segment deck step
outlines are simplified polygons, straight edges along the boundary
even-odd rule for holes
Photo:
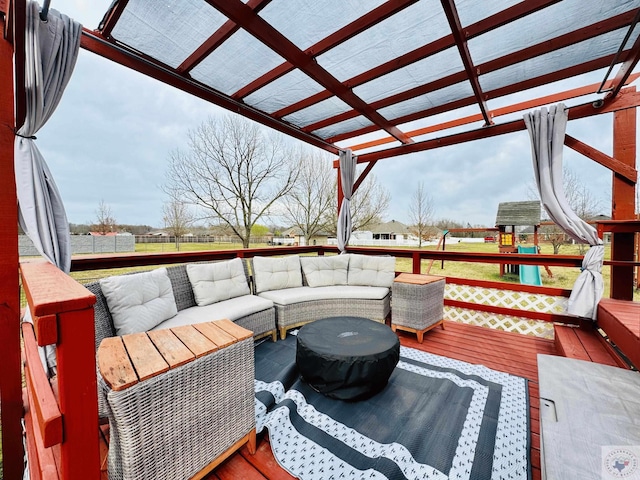
[[[634,366],[640,369],[640,302],[629,301],[610,299],[602,299],[599,303],[598,308],[597,319],[598,327],[602,329],[608,337],[624,354]]]
[[[570,326],[558,325],[554,325],[555,339],[555,345],[558,353],[565,357],[613,366],[627,367],[626,363],[615,354],[614,350],[610,347],[596,330],[591,328],[581,328]]]

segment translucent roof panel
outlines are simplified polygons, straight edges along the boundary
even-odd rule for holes
[[[304,127],[317,122],[323,119],[332,117],[351,110],[351,106],[336,97],[332,97],[323,101],[306,108],[284,117],[284,120],[300,127]]]
[[[420,1],[356,36],[317,58],[318,63],[340,80],[344,81],[374,67],[440,38],[450,33],[447,21],[439,1],[435,0]]]
[[[275,53],[244,30],[239,30],[234,34],[221,46],[213,52],[191,71],[191,76],[195,79],[230,96],[242,87],[284,62],[284,59]],[[235,72],[231,76],[229,72]]]
[[[259,15],[281,32],[299,48],[305,50],[331,34],[382,4],[385,0],[350,0],[346,2],[342,0],[297,0],[293,7],[290,0],[272,0]],[[302,24],[305,28],[299,28]],[[335,13],[339,11],[339,16]]]
[[[420,85],[431,82],[451,74],[464,70],[463,64],[457,49],[453,47],[446,50],[366,83],[354,89],[354,93],[367,102],[373,102],[405,91]]]
[[[330,138],[337,135],[373,125],[373,123],[362,116],[360,116],[320,129],[312,132],[322,138]]]
[[[166,9],[159,9],[156,0],[129,0],[118,22],[112,31],[112,37],[121,42],[133,48],[174,68],[178,66],[216,30],[225,22],[226,18],[205,2],[201,0],[169,0],[164,2]]]
[[[468,43],[470,53],[476,65],[520,50],[535,44],[541,43],[572,31],[596,23],[603,14],[607,17],[613,17],[640,6],[640,0],[620,2],[616,1],[588,0],[565,0],[547,8],[488,32],[483,35],[470,39]],[[571,18],[572,22],[566,22],[567,18]]]
[[[261,110],[272,113],[300,100],[308,97],[325,89],[305,74],[299,70],[293,70],[293,71],[268,84],[264,87],[244,98],[244,102]]]
[[[446,87],[388,107],[378,110],[385,118],[396,119],[412,113],[429,109],[461,99],[473,96],[473,91],[469,82],[462,82]]]
[[[629,29],[625,28],[575,44],[493,72],[480,76],[479,79],[482,89],[487,92],[531,78],[539,76],[596,59],[608,54],[614,54],[623,40]]]
[[[476,0],[456,0],[455,5],[463,27],[473,24],[500,12],[520,2],[522,0],[484,0],[480,1]]]

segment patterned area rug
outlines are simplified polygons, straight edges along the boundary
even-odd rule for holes
[[[528,386],[526,379],[491,370],[483,366],[470,364],[408,348],[401,347],[401,358],[384,390],[370,399],[357,402],[347,402],[329,398],[315,391],[300,379],[295,364],[295,336],[289,335],[285,341],[265,342],[256,347],[256,421],[258,433],[267,428],[273,455],[280,465],[291,474],[301,479],[467,479],[471,480],[530,479]]]

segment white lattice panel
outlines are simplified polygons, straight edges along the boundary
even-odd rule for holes
[[[567,306],[568,298],[554,296],[498,289],[452,284],[447,284],[445,288],[445,298],[472,303],[522,310],[547,313],[565,313]],[[548,322],[532,320],[522,317],[514,317],[467,309],[445,307],[445,316],[448,320],[514,332],[546,338],[553,338],[553,325]]]
[[[486,312],[444,306],[444,315],[445,319],[472,325],[519,333],[527,335],[531,335],[543,338],[553,339],[554,335],[553,324],[549,322],[538,321],[520,317],[514,317]]]

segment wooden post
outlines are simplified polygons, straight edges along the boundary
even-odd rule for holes
[[[614,111],[613,140],[613,157],[617,160],[634,168],[636,164],[636,108]],[[618,220],[635,219],[635,183],[614,172],[613,174],[612,197],[612,220]],[[628,300],[633,300],[633,267],[619,266],[611,266],[611,273],[610,296],[615,299]],[[621,260],[632,261],[634,257],[634,234],[628,233],[612,233],[611,260]],[[624,90],[622,94],[635,90],[634,86]]]
[[[412,254],[412,272],[415,274],[420,274],[421,272],[421,256],[419,251],[414,251]]]
[[[20,312],[18,273],[18,220],[14,166],[14,132],[15,125],[14,110],[13,47],[12,42],[4,37],[8,27],[4,22],[0,22],[0,221],[0,243],[1,247],[0,262],[0,349],[2,356],[0,363],[0,399],[3,471],[0,476],[6,480],[17,480],[22,478],[23,456],[21,418],[23,409],[22,400],[20,357]]]
[[[63,440],[60,445],[59,470],[61,480],[77,479],[98,480],[100,476],[96,364],[95,359],[95,334],[93,306],[95,302],[95,296],[55,266],[48,262],[31,262],[20,265],[23,283],[31,311],[38,325],[40,319],[54,317],[57,321],[57,376],[59,409],[63,419]],[[48,343],[49,338],[45,343],[39,335],[38,344]]]

